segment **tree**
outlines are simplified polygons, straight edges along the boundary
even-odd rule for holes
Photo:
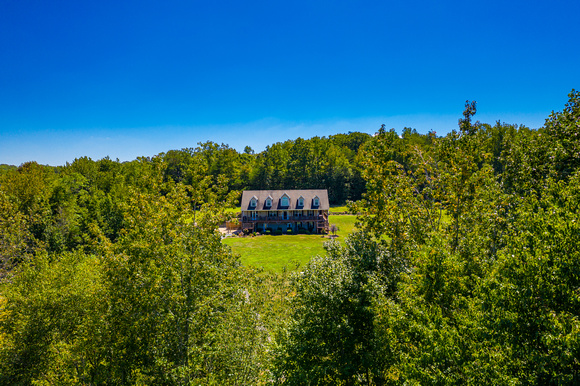
[[[165,195],[135,192],[128,203],[126,221],[130,225],[105,258],[106,275],[111,299],[109,319],[111,326],[111,363],[112,379],[118,383],[159,383],[178,384],[201,383],[254,383],[259,374],[260,362],[251,365],[244,362],[260,355],[268,331],[260,328],[260,320],[248,286],[244,285],[247,280],[240,268],[237,258],[223,245],[217,227],[223,219],[223,203],[208,200],[207,192],[194,190],[185,185],[159,182]]]
[[[552,112],[542,128],[538,130],[520,129],[513,142],[504,155],[505,171],[503,178],[508,191],[522,195],[532,193],[540,195],[545,187],[545,182],[548,177],[557,180],[563,179],[567,180],[580,166],[580,129],[577,128],[580,121],[580,92],[573,90],[569,95],[569,99],[562,112]]]
[[[336,233],[339,229],[337,225],[333,224],[331,224],[329,229],[331,233],[332,233],[335,238],[336,234]]]
[[[295,276],[296,296],[292,302],[292,318],[285,335],[281,338],[274,373],[278,381],[287,384],[370,384],[382,382],[382,375],[377,363],[382,359],[376,356],[375,337],[373,323],[375,316],[372,305],[374,299],[379,292],[392,298],[399,277],[404,268],[403,262],[392,259],[392,254],[380,244],[370,240],[365,233],[352,233],[345,241],[344,246],[333,241],[326,244],[327,256],[313,258],[302,272]]]
[[[574,173],[580,166],[580,91],[572,90],[568,96],[569,99],[562,112],[553,112],[545,123],[545,134],[544,141],[552,176],[557,179],[566,179]]]
[[[406,383],[431,384],[458,384],[470,376],[465,369],[475,360],[471,350],[477,345],[463,336],[463,331],[469,331],[476,313],[474,295],[483,279],[488,275],[499,251],[503,246],[510,200],[503,195],[491,164],[491,158],[484,145],[483,125],[471,122],[476,104],[467,102],[459,132],[453,131],[443,138],[431,138],[424,144],[415,140],[412,130],[406,130],[402,139],[393,130],[388,132],[382,128],[374,138],[366,144],[361,154],[362,174],[367,182],[367,191],[358,207],[360,226],[386,245],[391,257],[401,262],[401,266],[408,267],[396,285],[396,297],[383,296],[380,292],[374,300],[374,331],[377,343],[377,356],[385,359],[375,364],[385,379]]]
[[[532,194],[523,198],[516,210],[517,214],[508,234],[506,248],[501,251],[498,262],[478,292],[482,307],[480,323],[483,328],[479,337],[488,351],[504,355],[490,355],[484,359],[492,368],[501,369],[505,374],[523,384],[574,384],[579,381],[580,367],[577,359],[580,354],[580,294],[577,289],[580,285],[580,225],[578,221],[580,213],[580,174],[576,171],[567,182],[549,179],[541,197]]]
[[[107,340],[108,330],[103,318],[107,310],[108,298],[101,279],[102,271],[97,258],[76,252],[62,254],[55,259],[42,252],[19,267],[11,282],[3,283],[1,288],[4,301],[0,315],[0,329],[4,336],[0,351],[0,384],[101,384],[108,381],[107,362]]]
[[[32,254],[31,241],[32,236],[29,232],[25,216],[17,210],[16,205],[14,205],[6,194],[0,190],[0,282],[18,263],[22,263]]]

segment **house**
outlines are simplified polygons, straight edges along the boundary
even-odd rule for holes
[[[329,206],[328,193],[326,189],[318,190],[259,190],[243,191],[241,205],[241,216],[240,223],[244,232],[264,232],[268,230],[287,232],[289,228],[295,233],[301,230],[307,230],[312,233],[319,233],[328,232],[329,226],[328,220]]]

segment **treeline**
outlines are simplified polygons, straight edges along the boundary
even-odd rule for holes
[[[539,131],[499,122],[493,125],[474,122],[475,103],[467,103],[458,128],[442,138],[406,129],[400,134],[382,127],[376,136],[357,133],[277,143],[257,155],[248,147],[243,153],[211,142],[126,163],[82,158],[57,169],[28,162],[18,168],[3,168],[0,177],[0,384],[374,384],[578,384],[580,365],[580,93],[573,91],[563,112],[553,113]],[[273,275],[245,267],[222,241],[216,226],[226,218],[225,207],[235,205],[243,188],[261,189],[328,188],[334,203],[349,200],[352,211],[358,213],[358,231],[341,242],[328,242],[326,256],[316,257],[296,275]]]
[[[240,153],[224,144],[219,145],[212,142],[200,143],[198,147],[170,151],[159,155],[167,164],[166,176],[177,182],[190,183],[192,173],[196,174],[201,166],[204,173],[212,177],[216,183],[219,176],[231,190],[296,189],[328,189],[331,204],[342,204],[347,200],[359,200],[365,185],[360,175],[357,156],[359,150],[372,136],[358,132],[351,132],[347,134],[339,134],[326,137],[314,137],[306,140],[301,138],[273,144],[257,154],[248,146]]]

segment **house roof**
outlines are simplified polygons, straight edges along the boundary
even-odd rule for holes
[[[326,189],[319,189],[317,190],[254,190],[244,191],[242,195],[241,206],[241,211],[250,210],[328,210],[329,206],[328,193]],[[285,194],[290,198],[289,202],[289,206],[285,207],[281,205],[281,197]],[[250,202],[253,197],[256,197],[258,201],[255,208],[250,206]],[[272,199],[272,206],[268,207],[264,206],[269,195]],[[304,206],[299,206],[299,198],[304,197]],[[314,207],[314,199],[317,196],[319,200],[319,205]]]

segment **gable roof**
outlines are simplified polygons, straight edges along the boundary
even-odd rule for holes
[[[256,190],[244,191],[242,195],[241,206],[241,210],[292,210],[296,209],[301,210],[328,210],[329,206],[328,193],[326,189],[319,189],[317,190]],[[285,194],[290,198],[289,207],[281,207],[281,197]],[[256,208],[250,206],[250,201],[253,196],[257,197],[258,201]],[[272,207],[266,207],[265,202],[269,195],[272,199]],[[314,197],[319,197],[319,206],[313,206]],[[300,197],[304,197],[304,207],[298,206]]]

